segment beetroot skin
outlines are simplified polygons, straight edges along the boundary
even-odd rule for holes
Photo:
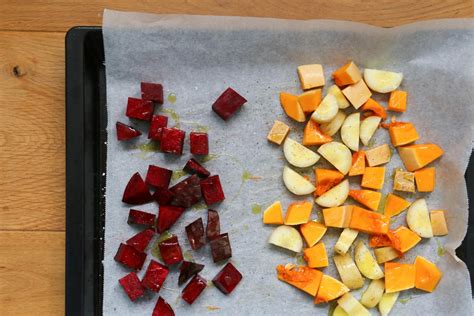
[[[134,98],[129,97],[128,99],[126,112],[126,116],[136,119],[141,120],[149,121],[152,117],[154,109],[152,100],[150,101]]]
[[[190,207],[201,200],[201,195],[200,178],[196,175],[192,175],[170,188],[170,190],[173,194],[173,198],[171,202],[172,205],[180,206],[186,208]]]
[[[150,263],[142,280],[143,287],[155,292],[159,292],[170,270],[165,266],[151,259]]]
[[[224,200],[225,196],[221,185],[220,180],[218,175],[214,175],[209,177],[202,180],[200,184],[203,197],[207,205],[211,205]]]
[[[190,135],[190,150],[192,154],[197,155],[208,155],[209,153],[208,135],[207,133],[197,132],[191,132]]]
[[[138,172],[132,176],[127,185],[124,191],[122,200],[124,203],[137,205],[140,204],[144,204],[150,202],[152,199],[152,195],[151,195],[147,186]]]
[[[116,126],[117,140],[121,141],[126,140],[132,139],[141,135],[142,133],[131,126],[125,124],[117,121]]]
[[[129,214],[129,216],[127,222],[129,224],[143,225],[149,227],[150,227],[154,226],[156,218],[156,215],[142,211],[133,209],[130,209]]]
[[[175,316],[174,312],[170,305],[161,297],[159,297],[156,304],[152,314],[152,316]]]
[[[219,235],[210,241],[211,251],[213,259],[214,262],[218,262],[232,257],[232,252],[227,232],[223,234]]]
[[[161,115],[154,115],[151,120],[151,122],[149,128],[148,138],[157,141],[161,141],[162,135],[162,128],[167,126],[168,122],[168,117]]]
[[[169,205],[173,199],[174,195],[173,194],[169,189],[161,188],[156,188],[155,192],[153,195],[153,197],[159,205]]]
[[[192,249],[195,250],[200,248],[205,245],[205,241],[204,228],[202,218],[199,218],[185,227],[186,233],[190,244]]]
[[[178,285],[181,285],[191,278],[193,276],[203,270],[204,266],[203,264],[200,264],[192,262],[187,261],[183,261],[183,262],[180,267],[180,273],[178,283]]]
[[[144,295],[144,289],[141,284],[139,279],[135,272],[130,272],[130,273],[123,277],[124,278],[119,279],[119,283],[122,287],[132,302],[133,301]]]
[[[230,87],[222,93],[212,106],[213,111],[218,115],[224,120],[228,120],[243,104],[248,101]]]
[[[179,244],[178,239],[177,237],[173,235],[173,236],[163,241],[159,244],[159,249],[163,260],[166,265],[172,265],[181,262],[183,259],[181,248]]]
[[[195,174],[202,178],[208,177],[210,174],[210,172],[202,166],[199,162],[192,158],[186,163],[186,164],[183,169],[185,171],[190,174]]]
[[[206,231],[207,239],[210,240],[220,235],[220,221],[219,216],[217,211],[210,209],[208,211],[207,226]]]
[[[225,266],[214,278],[212,281],[217,288],[223,293],[227,295],[231,293],[239,283],[242,279],[242,275],[229,261]]]
[[[153,165],[149,165],[148,170],[145,181],[145,183],[151,186],[158,188],[168,188],[171,178],[172,174],[172,170]]]
[[[182,299],[188,303],[188,304],[192,304],[207,286],[207,281],[198,274],[194,276],[194,277],[186,286],[183,290],[182,293]]]
[[[159,104],[163,104],[163,86],[160,84],[155,83],[141,82],[141,95],[143,100],[147,100],[155,102]]]
[[[135,270],[140,270],[144,264],[147,254],[137,250],[133,247],[129,245],[121,243],[119,248],[114,258],[114,260],[124,265],[125,266]]]
[[[156,228],[158,233],[161,233],[170,228],[179,218],[183,213],[185,209],[186,208],[176,206],[172,206],[160,205]]]
[[[182,153],[185,136],[185,132],[181,130],[175,128],[171,128],[163,127],[162,130],[162,134],[161,143],[160,147],[163,152],[172,154],[181,155]]]
[[[154,235],[154,231],[151,229],[147,229],[143,231],[138,233],[126,241],[126,244],[131,246],[135,248],[137,250],[141,252],[144,252]]]

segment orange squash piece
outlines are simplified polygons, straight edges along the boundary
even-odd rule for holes
[[[315,90],[310,90],[303,93],[299,95],[298,100],[299,103],[304,113],[310,113],[316,110],[316,109],[319,105],[321,101],[322,95],[322,90],[320,89],[313,89]]]
[[[353,205],[345,205],[343,206],[336,207],[324,209],[322,210],[325,223],[326,227],[330,227],[345,228],[349,227],[352,216]]]
[[[428,167],[430,168],[425,168],[418,170],[414,172],[415,176],[416,185],[419,192],[430,192],[434,191],[435,185],[436,172],[434,167]]]
[[[315,304],[324,303],[331,301],[338,298],[348,292],[349,292],[349,288],[338,280],[328,275],[323,274],[317,294],[314,302]]]
[[[304,250],[303,256],[307,263],[310,268],[318,268],[327,267],[329,263],[328,262],[328,258],[324,242],[320,242],[315,245],[311,247]]]
[[[309,247],[313,246],[323,237],[327,230],[326,226],[318,222],[314,221],[309,221],[309,222],[301,225],[300,228],[301,233]]]
[[[416,130],[414,125],[412,123],[404,122],[396,122],[389,124],[389,133],[393,146],[397,147],[398,146],[406,145],[415,141],[419,139],[419,136]]]
[[[284,220],[285,225],[298,225],[303,224],[308,222],[310,217],[313,206],[313,201],[303,201],[301,202],[297,202],[291,203],[288,207],[286,214],[285,221]]]
[[[361,186],[367,188],[379,190],[383,188],[385,173],[385,168],[383,167],[367,167],[362,177]]]
[[[321,131],[318,123],[314,122],[313,120],[309,120],[304,129],[303,133],[303,137],[302,144],[306,146],[321,145],[332,141],[332,138]]]
[[[280,95],[280,102],[285,112],[289,117],[298,122],[305,122],[306,118],[304,113],[298,101],[298,96],[290,94],[285,92],[281,92]]]
[[[356,83],[357,82],[362,78],[360,70],[358,68],[355,63],[351,61],[335,71],[332,75],[333,78],[337,86],[343,86]]]
[[[288,134],[290,130],[289,126],[282,122],[277,120],[275,120],[274,124],[269,132],[267,136],[267,140],[274,143],[278,145],[282,145],[281,144]]]
[[[410,289],[415,287],[415,280],[416,272],[415,265],[411,264],[404,264],[393,262],[385,262],[385,287],[386,293],[391,293],[400,291]]]
[[[438,145],[434,144],[416,144],[412,145],[404,146],[398,148],[399,155],[405,166],[408,171],[414,171],[420,169],[442,156],[444,152]]]
[[[365,165],[365,152],[363,151],[357,151],[359,152],[354,152],[352,156],[352,164],[351,168],[349,172],[349,176],[353,176],[360,175],[364,174],[366,166]]]
[[[297,67],[297,70],[301,85],[303,90],[311,89],[316,87],[325,86],[325,80],[323,68],[321,64],[309,64],[307,65],[302,65]]]
[[[448,233],[448,229],[445,217],[444,212],[443,210],[434,210],[430,212],[430,217],[433,234],[435,236],[440,236],[447,235]]]
[[[407,103],[407,92],[399,90],[396,90],[391,92],[388,104],[388,110],[398,112],[404,112],[406,111]]]
[[[400,197],[394,194],[390,193],[387,196],[385,203],[384,210],[384,215],[388,217],[391,217],[399,214],[410,206],[411,203]]]
[[[355,206],[353,206],[352,216],[349,227],[350,228],[366,233],[371,234],[387,234],[389,229],[389,218],[381,214],[377,213]]]
[[[416,245],[421,241],[421,237],[420,237],[415,233],[408,228],[404,226],[399,226],[396,230],[391,230],[388,232],[388,236],[390,239],[392,244],[391,246],[395,249],[402,253],[405,253]]]
[[[283,224],[282,207],[280,201],[276,201],[272,204],[264,211],[263,216],[263,223],[266,224],[280,225]]]
[[[436,288],[438,284],[441,279],[442,275],[441,271],[438,269],[436,265],[429,261],[425,257],[417,256],[414,264],[416,269],[415,280],[415,288],[423,290],[428,292],[432,292]]]
[[[291,264],[287,264],[286,266],[280,265],[277,266],[277,273],[278,279],[287,283],[313,296],[317,294],[323,275],[321,271],[304,266],[295,266]]]
[[[350,190],[349,192],[349,196],[353,198],[353,199],[374,211],[376,211],[378,208],[382,195],[380,192],[378,192],[370,190]]]
[[[373,248],[377,248],[382,247],[392,246],[392,243],[388,235],[384,235],[376,234],[374,235],[370,235],[369,240],[369,246]]]
[[[387,114],[384,108],[377,102],[374,99],[370,98],[367,101],[361,108],[362,111],[369,111],[373,112],[374,115],[377,116],[381,117],[383,122],[387,117]]]
[[[314,169],[316,181],[316,185],[315,196],[319,196],[338,184],[343,180],[344,176],[342,173],[336,170],[316,168]]]

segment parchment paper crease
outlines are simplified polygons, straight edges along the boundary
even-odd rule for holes
[[[149,294],[147,298],[131,303],[116,280],[129,272],[112,259],[119,245],[138,231],[126,223],[129,207],[121,202],[123,190],[131,175],[138,170],[144,178],[149,163],[177,170],[190,158],[187,137],[184,156],[176,157],[143,151],[136,147],[147,142],[146,135],[130,145],[116,141],[115,121],[129,122],[124,113],[128,96],[140,97],[140,81],[160,82],[165,86],[165,97],[172,92],[178,97],[174,105],[166,101],[156,112],[174,110],[179,116],[180,127],[188,132],[204,126],[209,129],[211,153],[218,155],[204,164],[212,173],[220,175],[227,199],[217,207],[220,214],[222,232],[229,232],[233,251],[232,261],[244,275],[243,281],[231,295],[225,296],[213,287],[208,287],[191,307],[181,300],[177,280],[178,273],[171,273],[160,293],[173,307],[177,315],[200,315],[211,314],[234,315],[327,315],[327,306],[315,306],[310,296],[276,280],[275,265],[299,261],[293,255],[266,244],[273,227],[262,225],[258,207],[264,208],[278,198],[285,206],[294,199],[285,189],[281,180],[281,171],[285,162],[280,148],[267,143],[266,136],[274,120],[279,118],[297,128],[284,114],[279,104],[278,95],[280,91],[301,93],[295,67],[301,64],[323,63],[328,85],[332,71],[352,59],[362,68],[377,68],[403,72],[405,76],[401,88],[409,92],[408,109],[401,120],[414,122],[421,137],[418,142],[435,142],[445,150],[445,155],[437,163],[437,182],[435,193],[426,195],[429,209],[446,209],[450,233],[447,237],[425,240],[399,261],[412,263],[418,253],[437,263],[444,275],[436,291],[431,294],[414,291],[403,292],[391,315],[472,315],[469,275],[464,263],[456,260],[453,253],[465,235],[468,215],[468,205],[464,174],[472,146],[474,45],[472,20],[435,21],[385,29],[349,22],[331,21],[300,21],[252,18],[139,14],[105,10],[103,23],[106,61],[108,115],[108,137],[103,311],[105,315],[151,315],[158,295]],[[206,221],[206,209],[193,209],[186,212],[171,231],[178,235],[183,251],[205,265],[202,275],[210,281],[222,266],[211,263],[209,246],[191,253],[183,227],[200,216]],[[229,122],[224,122],[211,111],[211,104],[229,85],[247,98],[248,102]],[[396,154],[387,167],[384,194],[391,190],[393,168],[403,166]],[[324,240],[328,249],[332,249],[340,230],[330,229]],[[389,142],[386,131],[378,130],[375,145]],[[136,208],[156,213],[158,208],[155,203]],[[331,264],[323,272],[338,277],[331,258]],[[389,95],[380,95],[375,97],[385,105]],[[291,135],[300,140],[301,124]],[[405,221],[405,215],[400,215],[392,228]],[[259,176],[260,180],[243,177],[243,173]],[[351,185],[357,187],[360,178],[351,178]],[[146,125],[132,122],[142,130],[146,133]],[[149,255],[140,277],[153,256]],[[170,117],[170,126],[179,123]],[[360,299],[360,290],[353,294]]]

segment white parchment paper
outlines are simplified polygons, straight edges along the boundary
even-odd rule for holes
[[[437,168],[436,191],[425,195],[430,209],[446,209],[450,233],[447,237],[424,240],[399,261],[412,263],[417,253],[438,264],[444,275],[436,291],[431,294],[414,291],[403,292],[391,315],[472,315],[469,275],[465,265],[452,255],[465,235],[468,215],[467,193],[463,176],[472,147],[474,46],[472,20],[423,22],[391,29],[384,29],[355,23],[334,21],[299,21],[250,18],[137,14],[105,10],[103,23],[106,60],[108,116],[108,138],[103,311],[105,315],[151,315],[158,295],[152,294],[132,304],[116,281],[129,271],[112,260],[118,246],[138,231],[126,224],[129,207],[121,202],[123,190],[131,175],[138,170],[144,178],[149,163],[177,170],[190,158],[187,137],[184,154],[178,157],[140,150],[140,145],[147,143],[146,135],[129,144],[116,141],[115,121],[129,122],[125,115],[127,96],[140,97],[140,81],[161,82],[165,88],[165,104],[155,110],[170,115],[169,125],[178,125],[188,133],[192,130],[206,128],[209,133],[212,159],[204,164],[212,173],[220,175],[227,199],[217,207],[221,218],[221,232],[229,232],[233,252],[232,261],[245,277],[231,295],[225,296],[210,285],[191,307],[181,300],[175,267],[159,293],[172,305],[177,315],[221,314],[226,315],[327,315],[327,305],[315,306],[311,297],[277,280],[275,265],[301,261],[296,256],[266,244],[273,227],[262,225],[258,207],[264,208],[278,198],[285,206],[296,198],[288,193],[281,180],[281,171],[285,162],[280,148],[267,143],[266,136],[275,119],[280,119],[294,127],[290,137],[301,139],[302,126],[289,121],[279,105],[278,96],[279,91],[301,93],[295,67],[301,64],[314,63],[323,64],[329,87],[331,72],[352,59],[362,68],[377,68],[403,72],[405,76],[401,88],[408,91],[408,110],[400,120],[413,122],[421,136],[419,142],[435,142],[445,150],[445,155],[434,164]],[[177,235],[187,256],[206,265],[201,274],[210,281],[222,266],[212,263],[209,246],[192,252],[184,233],[184,226],[199,217],[206,221],[206,209],[196,208],[187,211],[170,230]],[[249,100],[236,115],[226,123],[211,112],[211,104],[229,85]],[[387,166],[385,194],[392,189],[392,169],[403,166],[396,154]],[[328,249],[332,249],[340,231],[330,228],[324,240]],[[386,131],[380,130],[375,135],[375,145],[389,142]],[[157,213],[158,207],[155,203],[136,208]],[[331,258],[330,267],[323,269],[325,273],[338,277]],[[392,224],[392,228],[405,222],[404,213]],[[389,95],[374,95],[385,106]],[[166,100],[169,93],[176,94],[176,102],[172,104]],[[351,186],[358,187],[360,177],[350,178]],[[147,125],[131,122],[147,134]],[[151,254],[139,276],[144,274]],[[312,177],[312,170],[302,170]],[[353,294],[360,299],[361,290]],[[316,207],[312,217],[318,218]],[[413,201],[417,196],[405,196]]]

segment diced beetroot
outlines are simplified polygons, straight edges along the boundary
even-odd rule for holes
[[[137,250],[141,252],[144,252],[154,235],[154,231],[151,229],[147,229],[143,231],[138,233],[126,241],[126,244],[131,246],[135,248]]]
[[[125,266],[135,270],[140,270],[144,264],[147,254],[137,250],[133,247],[129,245],[121,243],[119,248],[114,258],[114,260],[124,265]]]
[[[218,262],[229,258],[232,257],[232,252],[229,239],[227,233],[225,233],[220,235],[210,240],[211,251],[213,259],[214,262]]]
[[[138,205],[139,204],[149,203],[152,199],[152,195],[151,195],[147,186],[138,172],[132,176],[127,185],[124,191],[122,201],[125,203]]]
[[[207,281],[198,274],[194,276],[194,277],[186,286],[183,290],[182,292],[182,296],[183,300],[187,302],[188,304],[192,304],[207,286]]]
[[[207,133],[199,132],[191,132],[190,135],[190,150],[192,154],[199,155],[208,155],[209,153],[208,135]]]
[[[210,240],[220,235],[220,224],[219,215],[217,211],[210,209],[208,211],[207,227],[206,230],[207,235],[207,239]]]
[[[169,205],[171,202],[174,196],[172,192],[168,189],[162,188],[156,188],[155,192],[153,195],[153,197],[159,205]]]
[[[179,244],[178,239],[177,237],[173,235],[173,236],[163,241],[159,244],[159,249],[163,260],[166,265],[172,265],[181,262],[183,259],[181,248]]]
[[[170,305],[161,297],[159,297],[152,314],[152,316],[175,316],[174,312]]]
[[[158,233],[161,233],[170,228],[179,218],[183,213],[185,209],[186,208],[176,206],[172,206],[160,205],[159,210],[156,228]]]
[[[170,188],[170,190],[173,194],[173,198],[171,202],[172,205],[181,206],[186,208],[190,207],[201,200],[201,195],[200,178],[196,175],[192,175]]]
[[[199,177],[204,178],[209,176],[210,174],[210,172],[202,166],[199,162],[192,158],[186,163],[186,164],[183,169],[185,171],[190,174],[197,174]]]
[[[154,226],[156,218],[156,215],[142,211],[133,209],[130,209],[129,214],[129,216],[127,222],[129,224],[133,224],[142,225],[150,227]]]
[[[192,249],[195,250],[200,248],[205,245],[205,241],[204,228],[202,218],[199,218],[185,227],[186,233]]]
[[[147,100],[155,102],[161,104],[163,104],[163,86],[160,84],[155,83],[141,82],[141,95],[143,100]]]
[[[140,136],[142,133],[131,126],[125,124],[117,121],[116,126],[117,140],[121,141],[126,140],[127,140]]]
[[[153,165],[149,165],[148,170],[145,181],[148,185],[158,188],[168,188],[171,178],[172,174],[172,170]]]
[[[122,287],[132,302],[133,301],[134,301],[140,297],[143,296],[144,292],[144,288],[143,288],[139,279],[135,272],[130,272],[130,273],[123,277],[124,278],[119,279],[119,283]]]
[[[214,103],[212,106],[213,111],[217,114],[224,120],[226,120],[230,118],[243,104],[248,101],[230,87],[222,93]]]
[[[178,283],[178,285],[181,285],[191,278],[193,276],[203,270],[204,266],[203,264],[200,264],[192,262],[187,261],[183,261],[182,265],[180,267],[180,273]]]
[[[150,101],[134,98],[129,97],[128,99],[126,112],[126,116],[137,119],[142,120],[148,121],[151,119],[154,110],[152,101]]]
[[[165,266],[153,260],[151,260],[144,276],[141,282],[142,282],[143,287],[155,292],[159,292],[159,291],[163,284],[170,270]]]
[[[242,275],[229,261],[225,266],[212,280],[214,284],[222,293],[226,294],[230,294],[239,283],[242,279]]]
[[[181,130],[175,128],[171,128],[164,127],[162,130],[161,147],[161,151],[168,153],[180,155],[182,154],[183,147],[185,136],[185,132]]]
[[[215,175],[209,177],[202,180],[200,184],[203,197],[207,205],[211,205],[218,202],[223,201],[225,197],[220,181],[219,175]]]
[[[148,138],[153,140],[160,141],[161,141],[162,135],[162,128],[167,126],[168,121],[168,117],[161,115],[154,115],[151,120],[151,122],[149,128]]]

